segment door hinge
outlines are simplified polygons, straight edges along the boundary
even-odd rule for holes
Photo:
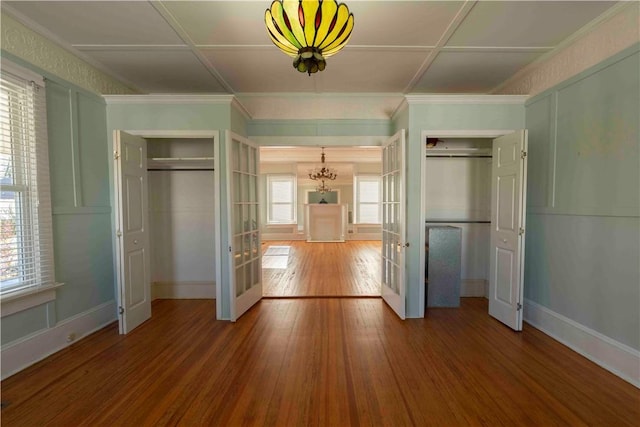
[[[517,311],[521,311],[523,307],[521,303],[517,303]]]
[[[122,236],[122,232],[119,230],[117,230],[116,235],[118,238]]]
[[[119,306],[118,309],[118,311],[120,315],[124,314],[124,308],[121,306]]]
[[[527,152],[526,151],[522,151],[521,154],[521,159],[525,159],[527,155]]]
[[[114,151],[114,159],[117,160],[120,158],[120,154],[116,151]]]
[[[230,246],[228,248],[230,254],[232,251],[232,247]]]
[[[525,229],[521,227],[519,230],[519,233],[517,233],[521,236],[524,235],[525,231]]]

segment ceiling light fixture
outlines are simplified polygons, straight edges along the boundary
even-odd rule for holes
[[[343,2],[339,4],[334,0],[275,0],[265,12],[265,23],[268,32],[274,44],[286,54],[294,58],[293,66],[300,72],[306,72],[310,75],[326,68],[326,58],[332,56],[343,48],[349,40],[354,24],[354,16]]]
[[[328,192],[330,192],[333,190],[328,186],[326,185],[324,179],[323,181],[322,179],[321,184],[316,187],[316,191],[322,194],[324,194]]]
[[[335,169],[327,167],[325,164],[325,157],[324,148],[326,147],[322,147],[321,158],[321,165],[310,171],[308,175],[311,180],[322,181],[324,187],[324,180],[334,180],[338,177]]]

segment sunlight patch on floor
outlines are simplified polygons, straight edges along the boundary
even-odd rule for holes
[[[288,265],[288,261],[290,249],[290,246],[270,246],[265,252],[262,258],[262,269],[286,269]]]

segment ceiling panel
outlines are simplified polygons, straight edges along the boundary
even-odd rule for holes
[[[462,24],[448,41],[447,46],[489,46],[514,47],[554,46],[605,11],[617,3],[611,1],[483,1],[475,4],[473,8]]]
[[[346,47],[343,51],[327,60],[327,67],[323,73],[334,73],[337,78],[333,78],[325,84],[324,90],[331,92],[403,92],[407,84],[414,76],[428,55],[430,51],[426,49],[361,49]]]
[[[234,91],[243,92],[318,92],[317,83],[324,78],[323,73],[318,73],[310,77],[295,70],[292,65],[293,59],[280,51],[274,46],[252,48],[245,47],[236,49],[230,48],[201,49],[202,53],[212,64]]]
[[[295,70],[292,64],[293,59],[273,47],[247,48],[232,49],[228,48],[202,49],[203,53],[212,63],[234,90],[244,92],[364,92],[402,92],[407,82],[412,78],[427,55],[428,50],[390,50],[346,48],[339,53],[327,59],[327,65],[325,70],[310,76]]]
[[[173,1],[165,1],[161,4],[182,27],[196,45],[230,45],[234,44],[249,45],[272,44],[264,26],[264,11],[270,6],[270,1],[206,1],[202,2],[194,1],[179,2]]]
[[[430,67],[413,89],[416,93],[486,93],[511,76],[517,71],[531,62],[539,55],[538,53],[474,52],[442,52],[436,58]]]
[[[3,3],[8,4],[11,8],[70,44],[176,44],[180,45],[184,43],[154,8],[146,1],[42,1],[31,2],[9,1]]]
[[[127,80],[138,84],[140,90],[150,93],[227,93],[218,82],[200,62],[190,50],[156,50],[132,49],[130,50],[83,50],[84,53],[113,71]]]
[[[357,1],[348,3],[350,9],[354,15],[354,28],[349,44],[368,46],[435,46],[441,36],[464,3],[457,1],[388,1],[384,2],[372,1]]]

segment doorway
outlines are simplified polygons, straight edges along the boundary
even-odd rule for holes
[[[263,297],[381,297],[381,240],[380,207],[376,206],[374,214],[365,218],[363,210],[360,216],[363,220],[359,221],[357,208],[358,204],[357,177],[375,177],[378,183],[372,186],[374,191],[380,192],[379,185],[382,167],[382,155],[380,146],[355,146],[325,147],[326,165],[334,170],[338,178],[324,183],[331,189],[323,193],[317,191],[318,183],[308,178],[309,172],[320,165],[321,146],[262,146],[260,150],[261,195],[263,196],[262,237]],[[305,207],[310,203],[344,204],[347,210],[344,242],[307,242],[308,220]],[[293,193],[291,199],[280,199],[281,203],[291,202],[293,207],[285,221],[279,223],[270,219],[270,181],[279,186],[281,197],[286,189],[287,176],[291,178]],[[365,200],[362,208],[372,210]],[[280,204],[281,210],[288,208]]]

